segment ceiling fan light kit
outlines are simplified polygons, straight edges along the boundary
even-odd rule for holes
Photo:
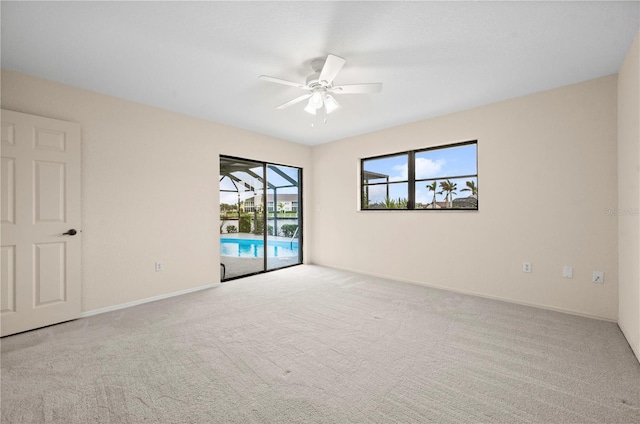
[[[317,113],[317,108],[313,105],[311,100],[310,100],[306,107],[303,109],[307,112],[313,115],[316,115]]]
[[[308,114],[317,115],[318,111],[323,109],[327,115],[342,107],[331,94],[370,94],[382,92],[382,83],[375,83],[353,84],[338,86],[333,86],[333,81],[346,62],[345,59],[335,55],[329,54],[326,59],[314,59],[311,63],[311,67],[314,73],[307,77],[305,85],[273,77],[262,75],[259,78],[266,81],[291,86],[308,91],[308,93],[296,98],[276,107],[276,109],[284,109],[308,99],[308,102],[304,109]]]

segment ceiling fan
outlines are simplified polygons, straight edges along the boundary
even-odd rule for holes
[[[315,59],[311,62],[311,66],[313,73],[306,78],[306,84],[302,84],[264,75],[259,76],[260,79],[280,84],[292,86],[306,91],[306,93],[277,107],[276,109],[284,109],[303,101],[309,99],[308,103],[304,110],[312,115],[316,115],[318,111],[324,108],[325,114],[330,114],[341,106],[331,94],[370,94],[382,92],[382,83],[367,83],[340,85],[334,86],[333,81],[346,62],[344,58],[335,55],[329,54],[326,59]]]

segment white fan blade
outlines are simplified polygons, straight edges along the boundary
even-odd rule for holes
[[[264,75],[260,75],[259,79],[263,80],[280,84],[287,85],[295,87],[302,89],[306,89],[309,88],[305,85],[285,80],[277,78]]]
[[[330,85],[338,73],[342,68],[347,61],[343,58],[330,54],[329,54],[322,69],[319,77],[319,81],[325,81]]]
[[[305,94],[301,96],[300,96],[281,105],[276,108],[277,109],[284,109],[293,105],[309,98],[313,95],[311,94]]]
[[[368,94],[377,93],[381,92],[382,88],[382,83],[366,83],[362,84],[354,84],[344,85],[332,87],[330,91],[331,91],[337,94]]]

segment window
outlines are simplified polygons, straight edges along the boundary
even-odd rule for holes
[[[423,149],[382,156],[361,159],[361,210],[478,210],[477,140],[457,144]]]
[[[409,182],[408,176],[409,164],[409,153],[400,154],[367,159],[362,160],[362,209],[407,209]]]

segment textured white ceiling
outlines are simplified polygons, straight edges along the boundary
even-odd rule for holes
[[[308,145],[313,145],[616,73],[640,25],[640,3],[636,1],[613,2],[147,2],[1,2],[1,65],[5,68]],[[336,96],[343,107],[329,116],[328,123],[311,126],[314,118],[303,111],[304,102],[283,111],[274,107],[303,93],[298,89],[258,80],[260,74],[303,82],[310,71],[310,60],[332,53],[348,59],[334,83],[383,82],[382,94]]]

